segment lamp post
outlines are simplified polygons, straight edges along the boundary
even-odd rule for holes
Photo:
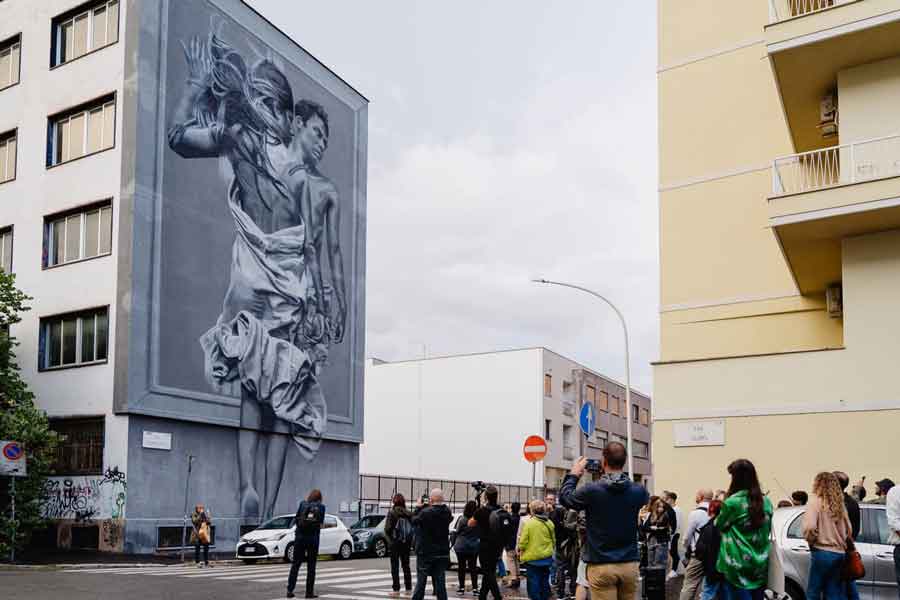
[[[607,298],[593,290],[580,286],[572,284],[544,279],[534,279],[533,282],[536,283],[566,287],[578,290],[591,295],[601,300],[611,307],[618,317],[621,323],[624,335],[625,351],[626,393],[626,432],[627,438],[626,442],[628,458],[627,468],[628,468],[629,477],[634,481],[632,442],[632,419],[630,375],[629,340],[627,327],[625,319],[621,311]]]

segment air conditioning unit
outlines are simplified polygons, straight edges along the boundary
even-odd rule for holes
[[[829,317],[834,318],[842,318],[842,288],[840,284],[836,284],[827,287],[825,295],[826,297],[826,310]]]

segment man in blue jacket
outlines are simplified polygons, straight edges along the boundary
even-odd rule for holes
[[[627,451],[624,445],[618,442],[609,442],[603,452],[603,475],[600,481],[586,484],[578,489],[578,483],[586,468],[587,460],[581,456],[564,480],[559,495],[561,503],[566,507],[586,513],[587,542],[582,556],[587,564],[587,578],[590,585],[592,599],[602,599],[633,600],[636,592],[639,572],[638,525],[639,510],[650,500],[645,488],[632,482],[627,474],[623,472],[627,458]]]

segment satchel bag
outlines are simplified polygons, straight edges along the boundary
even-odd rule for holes
[[[210,531],[209,524],[204,521],[201,525],[198,532],[198,538],[201,544],[206,545],[210,544]]]
[[[856,549],[853,539],[850,536],[847,540],[847,546],[845,552],[845,558],[842,567],[842,578],[848,581],[852,581],[861,579],[865,577],[866,573],[865,567],[860,554]]]

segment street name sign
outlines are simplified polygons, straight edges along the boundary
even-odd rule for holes
[[[544,458],[547,452],[547,447],[546,442],[541,436],[531,435],[525,441],[523,451],[526,461],[533,463],[540,461]]]
[[[27,476],[27,460],[23,449],[19,443],[14,441],[0,441],[0,475],[15,477],[23,477]]]

